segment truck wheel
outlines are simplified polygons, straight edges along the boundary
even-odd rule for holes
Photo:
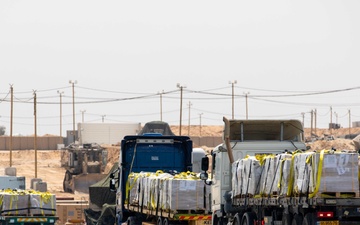
[[[316,223],[316,219],[314,214],[312,213],[307,213],[304,218],[302,225],[315,225]]]
[[[292,225],[302,225],[303,221],[303,217],[302,214],[294,214],[292,221]]]
[[[163,225],[163,218],[162,217],[158,217],[157,220],[157,225]]]
[[[164,218],[163,221],[163,225],[169,225],[170,223],[168,218]]]
[[[139,222],[135,216],[132,216],[128,217],[127,221],[127,225],[138,225],[139,223]]]
[[[233,225],[240,225],[241,222],[240,215],[237,213],[234,218]]]
[[[289,213],[284,213],[282,217],[282,224],[285,225],[292,225],[292,215]]]
[[[215,225],[222,225],[223,224],[222,220],[223,219],[216,216],[213,218],[212,224]]]
[[[246,212],[243,216],[241,225],[253,225],[256,219],[256,215],[254,213],[250,212]]]

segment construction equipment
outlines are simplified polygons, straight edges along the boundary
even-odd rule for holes
[[[73,143],[62,150],[64,150],[62,158],[62,167],[66,168],[63,184],[64,192],[75,193],[75,191],[85,193],[89,192],[88,188],[93,184],[104,178],[107,174],[103,174],[107,163],[107,150],[96,143],[86,144],[80,145]]]

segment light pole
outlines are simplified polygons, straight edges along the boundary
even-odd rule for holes
[[[233,85],[232,86],[232,119],[234,119],[234,84],[235,84],[238,82],[235,80],[231,81],[229,81],[229,84]]]
[[[10,119],[10,167],[12,167],[12,156],[13,140],[13,85],[10,85],[11,98],[11,102]]]
[[[246,101],[246,120],[248,120],[248,94],[250,94],[250,92],[244,92]]]
[[[36,103],[37,105],[37,99],[36,92],[34,89],[33,93],[34,97],[34,143],[35,159],[35,178],[37,178],[37,171],[38,173],[37,168],[37,107]]]
[[[73,113],[73,136],[74,144],[76,139],[75,128],[75,105],[74,86],[77,82],[76,80],[74,81],[70,80],[69,82],[72,86],[72,97]]]
[[[57,93],[59,94],[60,98],[60,137],[62,137],[62,96],[64,93],[63,91],[59,91],[58,89]]]
[[[186,88],[186,86],[180,85],[178,82],[177,84],[177,88],[181,89],[180,90],[180,119],[179,130],[179,134],[181,137],[182,123],[182,108],[183,92],[183,88]]]

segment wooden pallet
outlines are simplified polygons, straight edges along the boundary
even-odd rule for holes
[[[319,192],[317,193],[316,193],[315,197],[322,198],[326,197],[333,198],[359,198],[360,196],[360,192]]]

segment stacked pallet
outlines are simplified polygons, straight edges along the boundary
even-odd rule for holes
[[[309,197],[320,196],[324,194],[331,195],[338,197],[344,194],[348,194],[359,197],[359,169],[358,160],[359,154],[354,152],[338,152],[330,150],[323,150],[320,152],[296,152],[292,154],[287,153],[275,155],[268,155],[248,156],[242,159],[236,160],[232,165],[232,172],[233,176],[232,185],[232,198],[240,197],[267,196],[280,196],[284,197],[309,195]]]
[[[46,192],[41,192],[30,190],[16,190],[6,189],[0,191],[0,214],[3,216],[11,216],[15,215],[22,216],[20,215],[27,216],[55,216],[56,212],[56,198],[53,194]]]
[[[185,172],[178,174],[173,174],[165,173],[161,171],[157,171],[156,173],[145,172],[137,173],[131,173],[128,178],[127,185],[127,194],[125,204],[129,204],[135,206],[140,206],[150,210],[181,211],[191,211],[209,210],[209,204],[204,203],[209,200],[210,190],[209,186],[205,185],[203,181],[199,179],[199,175],[191,172]]]

